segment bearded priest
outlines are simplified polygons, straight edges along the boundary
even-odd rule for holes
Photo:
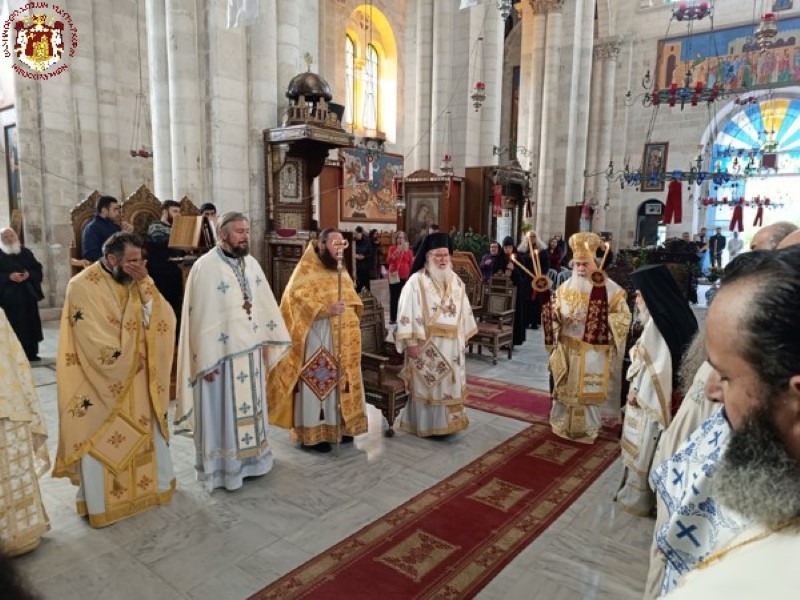
[[[57,360],[57,377],[59,420],[59,442],[53,477],[67,477],[78,487],[77,512],[88,516],[91,527],[106,526],[155,506],[168,503],[173,495],[175,483],[168,445],[167,412],[175,333],[175,314],[147,273],[143,239],[133,234],[118,231],[104,242],[101,259],[80,272],[68,284],[62,313]]]
[[[331,452],[332,443],[352,442],[354,437],[367,432],[366,405],[361,373],[361,341],[360,320],[363,304],[347,271],[338,269],[337,255],[343,242],[343,235],[337,229],[327,228],[320,233],[318,241],[310,242],[291,276],[283,293],[280,308],[291,337],[292,347],[275,369],[269,373],[268,388],[270,423],[291,430],[293,439],[307,449],[322,453]],[[341,378],[337,373],[337,361],[341,367]]]
[[[550,354],[549,364],[554,386],[550,422],[553,432],[562,437],[580,442],[593,443],[601,427],[600,406],[607,401],[613,352],[623,352],[631,316],[624,289],[606,277],[605,273],[596,266],[595,255],[602,242],[596,233],[582,232],[572,235],[569,242],[573,255],[573,271],[571,277],[558,288],[551,308],[544,313],[545,344]]]
[[[244,479],[266,475],[273,467],[273,455],[267,439],[267,404],[265,396],[266,371],[277,363],[289,347],[289,336],[266,276],[258,262],[250,253],[250,222],[243,213],[227,212],[221,216],[217,225],[218,245],[195,262],[187,280],[178,353],[178,399],[175,416],[176,432],[194,434],[196,478],[210,491],[221,486],[230,491],[242,487]]]
[[[422,437],[447,435],[467,428],[469,424],[464,405],[467,395],[465,352],[466,343],[478,331],[464,283],[453,271],[451,257],[451,241],[446,233],[435,232],[428,235],[417,252],[412,268],[412,273],[401,293],[395,337],[397,350],[406,353],[406,363],[401,374],[411,391],[411,398],[401,414],[400,428]]]

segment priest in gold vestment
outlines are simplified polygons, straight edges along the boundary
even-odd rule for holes
[[[601,427],[600,406],[605,403],[608,395],[613,352],[623,352],[631,316],[626,300],[626,292],[596,267],[595,254],[601,243],[599,235],[589,232],[573,234],[569,241],[573,254],[573,274],[556,292],[550,312],[552,316],[546,319],[545,338],[550,355],[549,363],[554,385],[550,421],[553,432],[562,437],[592,444]]]
[[[59,439],[54,477],[68,477],[73,484],[79,486],[77,508],[79,514],[88,516],[91,527],[104,527],[156,505],[169,503],[175,484],[168,445],[167,412],[175,334],[175,314],[148,276],[142,252],[144,241],[134,234],[118,232],[104,243],[102,258],[72,278],[68,285],[61,318],[57,364]]]
[[[0,553],[13,556],[31,551],[39,545],[41,537],[50,527],[42,501],[37,478],[51,467],[47,446],[47,430],[36,393],[30,365],[22,346],[6,317],[4,311],[0,310],[0,379]]]
[[[341,272],[341,298],[339,298],[336,242],[342,240],[342,234],[334,229],[325,229],[320,233],[319,240],[310,242],[288,282],[279,306],[291,338],[292,347],[270,373],[268,379],[269,423],[292,430],[293,437],[305,447],[321,452],[330,452],[332,443],[347,442],[367,431],[366,405],[361,373],[361,342],[360,321],[363,305],[347,272]],[[336,362],[341,328],[341,377],[339,395],[336,390]]]

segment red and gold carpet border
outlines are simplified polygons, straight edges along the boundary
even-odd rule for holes
[[[601,436],[593,446],[572,443],[555,437],[544,423],[535,423],[450,476],[253,595],[250,600],[279,600],[303,598],[468,598],[474,595],[557,518],[618,456],[618,441]],[[497,521],[483,531],[476,524],[481,510]],[[448,522],[458,540],[445,540],[439,530]],[[476,529],[469,546],[461,538]],[[490,492],[499,485],[503,493]],[[408,550],[409,539],[417,546]]]

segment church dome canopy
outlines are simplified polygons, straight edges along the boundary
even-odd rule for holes
[[[316,100],[323,98],[327,101],[332,100],[332,95],[330,86],[320,75],[310,72],[306,72],[297,75],[292,78],[287,88],[286,97],[292,100],[296,100],[302,95],[308,100]]]

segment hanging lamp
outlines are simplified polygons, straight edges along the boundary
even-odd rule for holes
[[[139,71],[139,92],[135,95],[134,106],[133,125],[130,146],[130,153],[131,157],[149,158],[153,156],[151,140],[151,123],[149,103],[144,92],[141,51],[140,19],[139,0],[136,0],[137,32],[137,55]]]

